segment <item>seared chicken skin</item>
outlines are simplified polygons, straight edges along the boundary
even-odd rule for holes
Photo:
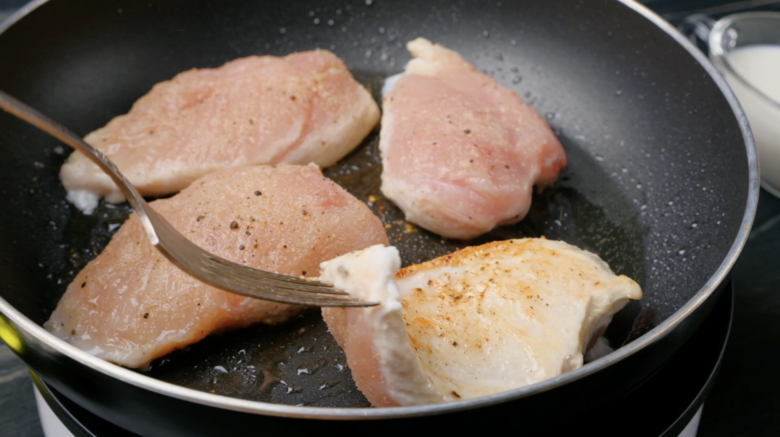
[[[479,72],[457,53],[418,37],[407,44],[413,58],[406,67],[406,71],[384,97],[380,148],[383,166],[381,191],[404,212],[408,220],[444,237],[468,239],[489,231],[496,226],[520,221],[530,209],[533,185],[543,186],[552,184],[566,163],[564,151],[544,119],[515,93],[501,86],[493,79]]]
[[[216,69],[193,69],[155,86],[135,103],[129,113],[115,118],[105,126],[87,135],[84,140],[108,156],[144,196],[158,196],[176,193],[198,178],[214,170],[241,165],[272,164],[278,163],[332,165],[356,147],[379,121],[379,110],[372,97],[352,76],[343,62],[329,51],[317,50],[292,54],[283,58],[271,56],[253,56],[232,61]],[[124,202],[124,197],[106,174],[79,152],[73,152],[61,170],[61,178],[69,199],[88,214],[102,196],[112,203]]]
[[[181,271],[151,245],[137,216],[133,213],[117,232],[102,253],[82,270],[71,283],[44,327],[58,337],[100,358],[129,367],[145,367],[154,359],[198,341],[210,334],[256,323],[277,324],[298,313],[302,307],[247,298],[211,287]],[[215,255],[252,267],[293,276],[315,276],[321,262],[352,251],[388,243],[383,225],[364,204],[323,176],[316,166],[294,166],[282,164],[276,168],[268,166],[241,167],[219,171],[203,177],[172,198],[151,202],[152,207],[192,241]]]
[[[415,405],[484,396],[537,383],[582,366],[584,353],[602,334],[614,315],[630,300],[643,297],[639,284],[624,276],[616,276],[598,256],[565,243],[543,239],[521,239],[492,243],[468,248],[434,260],[402,269],[389,279],[400,263],[395,248],[373,247],[323,263],[321,278],[361,298],[379,301],[382,305],[370,308],[325,308],[322,313],[335,338],[345,351],[354,378],[359,388],[375,406]]]

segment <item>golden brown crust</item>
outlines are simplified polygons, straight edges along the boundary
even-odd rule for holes
[[[457,393],[457,397],[467,398],[489,394],[542,381],[581,366],[584,353],[617,311],[630,299],[639,299],[642,295],[639,285],[628,277],[615,275],[606,263],[596,255],[561,241],[525,238],[490,243],[465,249],[400,271],[395,277],[400,290],[406,332],[424,370],[440,393]]]
[[[536,251],[541,250],[554,252],[547,248],[540,247],[533,238],[525,238],[521,239],[516,239],[492,242],[478,246],[470,246],[451,254],[446,255],[423,263],[412,265],[401,269],[395,275],[396,280],[402,279],[418,272],[451,265],[459,265],[475,259],[486,258],[498,258],[508,256],[514,256],[529,250]]]

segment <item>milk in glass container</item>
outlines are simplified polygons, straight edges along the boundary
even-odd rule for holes
[[[735,94],[747,117],[754,137],[759,159],[762,187],[774,195],[780,198],[780,13],[770,12],[755,12],[730,15],[715,23],[709,35],[710,58],[723,75]]]

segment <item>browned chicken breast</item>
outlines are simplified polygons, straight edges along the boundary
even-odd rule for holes
[[[363,299],[380,302],[379,306],[367,308],[325,308],[323,313],[332,333],[345,352],[357,386],[375,406],[416,405],[484,396],[537,383],[580,367],[585,353],[603,333],[615,313],[625,306],[629,300],[643,297],[639,285],[628,277],[615,275],[598,256],[563,242],[540,239],[522,239],[497,242],[467,248],[443,257],[399,270],[400,262],[396,248],[376,246],[323,263],[321,278]]]

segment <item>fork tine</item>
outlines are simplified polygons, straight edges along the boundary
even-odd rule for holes
[[[297,280],[291,283],[284,280],[287,276],[252,269],[215,256],[196,245],[177,231],[161,216],[148,206],[150,212],[148,216],[152,226],[157,230],[158,240],[158,248],[170,261],[189,274],[215,287],[249,297],[278,302],[304,305],[353,307],[379,305],[374,302],[365,302],[351,298],[345,293],[318,281],[306,280]]]
[[[364,302],[350,297],[345,293],[319,281],[307,280],[285,281],[286,276],[249,268],[218,257],[204,250],[173,229],[169,222],[153,211],[148,217],[157,231],[159,242],[157,246],[166,257],[184,271],[215,287],[249,297],[278,302],[305,305],[354,307],[379,305],[374,302]]]
[[[213,286],[246,296],[256,298],[284,303],[324,306],[373,306],[379,303],[364,302],[349,297],[347,293],[315,280],[297,278],[250,268],[218,257],[204,250],[182,235],[171,226],[169,222],[145,204],[151,212],[148,216],[151,223],[157,231],[158,247],[165,256],[185,271],[199,279]]]
[[[221,275],[218,276],[219,282],[216,286],[229,289],[234,292],[245,295],[262,299],[302,305],[331,306],[370,306],[377,305],[377,303],[358,301],[348,296],[320,295],[316,293],[286,289],[282,293],[277,289],[272,287],[268,287],[261,283],[250,283],[240,278]]]
[[[293,276],[279,274],[256,269],[248,267],[211,255],[209,258],[213,263],[221,265],[236,271],[241,271],[252,277],[262,277],[263,280],[280,282],[280,286],[285,286],[285,284],[297,284],[307,286],[318,286],[333,289],[331,285],[323,283],[317,280],[308,278],[301,278]]]
[[[224,276],[243,283],[247,286],[262,286],[266,288],[273,289],[275,293],[283,294],[287,292],[297,293],[322,294],[334,297],[341,296],[348,296],[348,294],[332,288],[316,287],[305,287],[299,284],[290,284],[279,281],[270,281],[261,276],[257,276],[229,267],[207,263],[204,266],[204,270],[217,277]]]
[[[208,266],[209,270],[216,274],[222,273],[244,278],[251,281],[259,281],[263,282],[267,285],[285,289],[298,290],[324,294],[337,295],[348,295],[346,292],[336,289],[329,285],[316,280],[304,281],[288,281],[285,276],[273,274],[271,275],[264,271],[250,268],[233,263],[228,263],[221,259],[216,259],[210,256],[211,265]]]
[[[250,289],[259,288],[268,293],[280,296],[287,296],[305,299],[314,298],[344,300],[349,300],[350,296],[345,293],[339,294],[325,293],[321,293],[307,289],[293,288],[287,288],[281,289],[262,280],[258,281],[250,277],[240,276],[233,275],[231,271],[227,270],[213,270],[209,267],[206,269],[211,273],[220,281],[224,280],[241,287]]]
[[[216,256],[204,250],[182,235],[171,226],[169,222],[162,217],[147,204],[146,206],[150,212],[148,216],[152,226],[156,229],[159,243],[158,247],[162,249],[165,255],[186,271],[194,269],[192,263],[216,276],[223,274],[242,277],[250,281],[248,288],[253,283],[261,282],[267,287],[275,287],[281,289],[307,291],[313,293],[336,295],[347,295],[343,291],[335,289],[329,285],[316,280],[278,274],[244,266]],[[179,253],[174,257],[173,252]]]

